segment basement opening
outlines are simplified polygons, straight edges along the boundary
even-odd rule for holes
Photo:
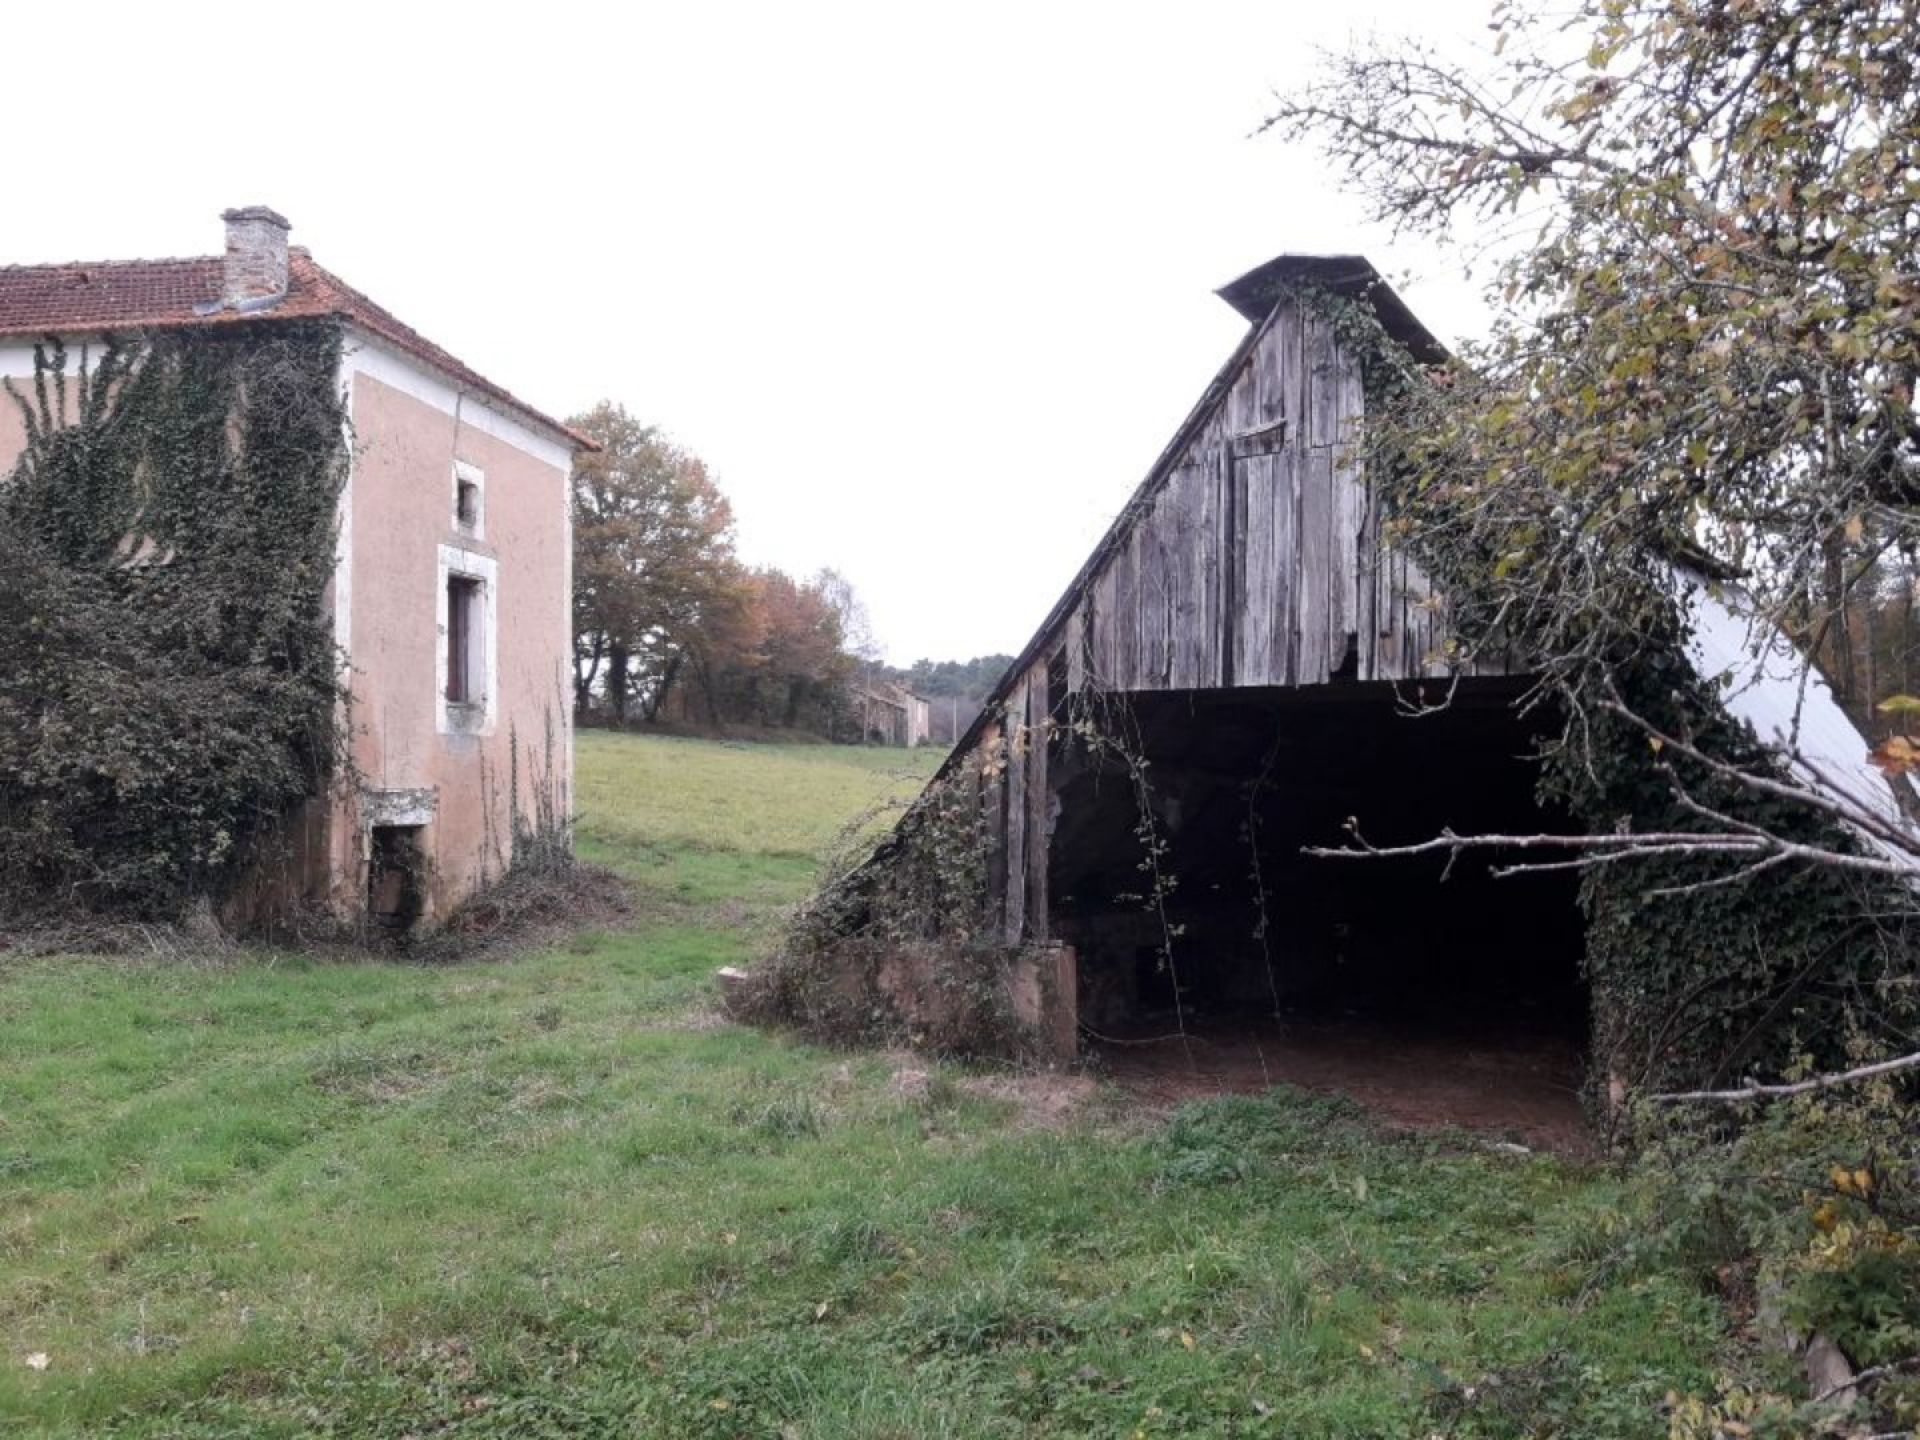
[[[367,889],[367,915],[375,932],[398,940],[411,933],[424,909],[422,826],[375,826],[371,828]]]
[[[1513,705],[1525,682],[1463,679],[1445,710],[1409,716],[1407,688],[1347,682],[1301,689],[1175,692],[1126,696],[1149,780],[1152,829],[1165,846],[1161,869],[1174,878],[1163,925],[1144,895],[1139,798],[1121,765],[1072,749],[1053,770],[1058,805],[1048,873],[1055,936],[1076,948],[1083,1041],[1119,1079],[1166,1098],[1287,1083],[1338,1090],[1406,1124],[1464,1124],[1559,1148],[1581,1143],[1580,1093],[1588,1010],[1580,969],[1585,933],[1572,872],[1495,879],[1481,856],[1390,859],[1348,860],[1302,856],[1302,847],[1342,845],[1350,816],[1374,845],[1416,843],[1442,831],[1527,833],[1575,828],[1537,800],[1535,749],[1548,716],[1523,717]],[[1447,687],[1429,681],[1426,699],[1438,702]]]

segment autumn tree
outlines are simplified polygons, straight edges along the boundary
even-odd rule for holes
[[[737,650],[717,645],[697,656],[697,679],[713,721],[779,728],[808,728],[831,734],[835,717],[845,706],[845,692],[855,661],[845,650],[841,619],[832,598],[816,579],[806,583],[771,565],[748,573],[745,582],[745,611],[735,638]]]
[[[1383,343],[1371,349],[1370,461],[1391,492],[1397,530],[1443,575],[1469,640],[1523,644],[1572,718],[1565,741],[1582,748],[1620,719],[1677,755],[1686,742],[1634,707],[1624,671],[1675,636],[1688,600],[1676,572],[1738,585],[1739,602],[1762,632],[1777,627],[1829,664],[1837,696],[1861,713],[1876,682],[1862,667],[1877,651],[1854,632],[1894,571],[1910,575],[1920,544],[1920,431],[1913,402],[1920,344],[1920,101],[1915,0],[1587,0],[1549,25],[1508,4],[1495,10],[1492,57],[1464,66],[1421,44],[1370,44],[1331,58],[1318,82],[1282,100],[1269,125],[1278,133],[1319,143],[1386,221],[1440,241],[1474,245],[1493,256],[1491,336],[1436,376]],[[1835,819],[1892,851],[1841,844],[1792,853],[1784,838],[1709,823],[1724,852],[1752,863],[1815,860],[1874,873],[1920,873],[1920,845],[1900,827],[1845,807]],[[1722,771],[1718,778],[1766,792],[1779,778],[1768,758]],[[1630,842],[1595,837],[1586,846],[1611,852]],[[1803,787],[1804,808],[1832,807]]]
[[[701,460],[612,402],[605,401],[569,423],[598,442],[601,450],[579,456],[573,476],[575,559],[575,706],[584,711],[599,688],[616,720],[624,723],[636,698],[653,715],[680,677],[692,653],[716,636],[731,642],[745,604],[744,573],[734,554],[732,510]]]

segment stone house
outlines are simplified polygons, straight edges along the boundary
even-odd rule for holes
[[[296,902],[398,925],[444,913],[508,862],[514,814],[569,813],[573,746],[566,686],[571,654],[570,474],[574,454],[591,443],[476,372],[288,243],[289,222],[264,206],[226,211],[224,253],[206,257],[0,267],[0,378],[32,380],[36,346],[57,337],[75,367],[87,343],[166,330],[328,319],[341,326],[340,390],[350,429],[347,477],[338,499],[337,550],[327,601],[348,668],[351,781],[312,801],[289,823],[286,843],[242,894],[249,909]],[[11,468],[26,441],[18,407],[0,399],[0,474]]]
[[[927,743],[930,738],[930,702],[902,685],[890,681],[858,682],[852,688],[852,704],[863,742],[911,748]]]

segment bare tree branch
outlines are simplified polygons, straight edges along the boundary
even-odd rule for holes
[[[1804,1081],[1783,1084],[1753,1085],[1738,1089],[1689,1091],[1656,1093],[1647,1098],[1660,1103],[1735,1103],[1788,1097],[1815,1092],[1881,1076],[1920,1068],[1920,1051],[1911,1054],[1837,1073],[1817,1076]]]

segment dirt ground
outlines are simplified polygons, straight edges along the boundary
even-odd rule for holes
[[[1088,1042],[1087,1055],[1108,1078],[1153,1103],[1168,1104],[1211,1094],[1255,1092],[1280,1083],[1344,1094],[1391,1122],[1417,1128],[1452,1126],[1558,1153],[1587,1153],[1593,1144],[1578,1095],[1583,1071],[1579,1045],[1569,1036],[1508,1026],[1473,1028],[1344,1016],[1189,1021],[1184,1042],[1169,1019]]]

